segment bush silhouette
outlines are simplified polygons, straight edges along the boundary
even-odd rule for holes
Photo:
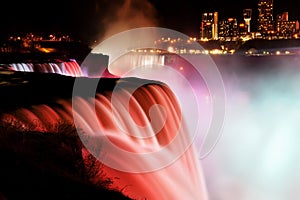
[[[41,199],[45,200],[49,199],[89,199],[93,198],[98,199],[131,199],[119,191],[108,189],[113,180],[106,177],[101,168],[101,164],[91,155],[83,159],[82,152],[83,145],[74,127],[65,123],[59,123],[55,132],[37,132],[25,130],[16,124],[13,126],[4,125],[0,126],[0,156],[1,160],[0,171],[0,199],[2,194],[7,200],[30,199],[34,200]]]

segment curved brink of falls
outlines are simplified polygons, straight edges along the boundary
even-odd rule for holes
[[[175,135],[179,128],[180,138],[176,144],[174,151],[182,149],[185,143],[190,140],[189,135],[184,124],[180,126],[181,121],[182,122],[179,105],[175,97],[169,88],[162,84],[156,84],[154,83],[142,86],[135,91],[129,103],[129,111],[126,110],[127,106],[123,100],[124,96],[131,86],[136,80],[129,78],[121,80],[127,83],[124,87],[116,91],[117,111],[117,115],[113,118],[111,105],[112,89],[116,81],[121,79],[111,80],[101,79],[100,83],[106,88],[98,88],[95,95],[82,92],[73,98],[74,105],[72,105],[72,90],[67,90],[71,88],[56,88],[57,92],[49,89],[40,93],[36,93],[34,85],[22,88],[28,90],[26,94],[33,94],[35,99],[41,96],[47,96],[47,101],[42,98],[38,101],[29,105],[30,101],[26,99],[26,106],[21,104],[17,107],[1,115],[1,123],[10,123],[15,121],[27,128],[33,128],[39,131],[51,131],[52,125],[61,120],[74,124],[74,120],[73,115],[76,115],[77,123],[83,134],[87,134],[88,138],[100,130],[104,132],[105,136],[93,135],[102,138],[107,137],[112,144],[125,151],[136,153],[144,153],[158,151],[173,141]],[[122,157],[110,156],[109,159],[115,159],[114,162],[120,166],[124,165],[133,166],[153,165],[158,162],[166,160],[171,163],[163,168],[152,172],[144,173],[133,173],[123,172],[106,165],[104,165],[104,172],[111,178],[118,177],[111,187],[122,190],[124,194],[136,199],[146,198],[151,200],[162,199],[195,199],[204,200],[208,198],[203,174],[195,151],[194,146],[190,146],[179,159],[173,159],[173,153],[172,149],[165,151],[155,158],[147,157],[143,160],[128,160]],[[135,125],[145,126],[149,121],[148,110],[154,103],[163,106],[164,110],[159,116],[166,119],[164,127],[151,138],[140,138],[135,136],[139,134]],[[131,134],[125,134],[119,130],[117,123],[123,124]],[[70,87],[74,79],[69,77],[65,84],[65,87]],[[107,149],[101,149],[100,154],[105,155],[109,154]],[[50,83],[55,87],[57,80],[53,79],[49,79]],[[128,123],[128,117],[132,117],[136,124]],[[95,105],[96,115],[94,118],[92,105]],[[85,79],[87,82],[96,80],[89,79]],[[58,92],[65,89],[65,92]],[[149,128],[147,131],[154,131]],[[24,98],[28,98],[24,93]]]

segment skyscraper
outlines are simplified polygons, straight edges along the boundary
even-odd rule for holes
[[[277,15],[276,20],[276,30],[277,38],[281,39],[284,38],[286,39],[291,38],[295,35],[294,34],[298,32],[299,30],[299,23],[296,19],[296,21],[289,21],[288,12],[284,12],[282,13]]]
[[[201,39],[212,39],[217,40],[218,38],[218,12],[209,13],[204,13],[202,14],[201,31],[200,33]]]
[[[229,18],[226,20],[221,20],[219,26],[220,24],[219,39],[229,41],[235,41],[237,39],[238,33],[238,26],[237,19],[235,18]]]
[[[258,31],[262,34],[264,35],[270,33],[274,31],[274,27],[273,12],[273,0],[258,0],[258,15],[259,13],[258,20]]]
[[[251,32],[250,27],[250,23],[252,15],[252,9],[244,9],[243,11],[243,15],[245,23],[245,24],[247,27],[247,32],[249,33]]]

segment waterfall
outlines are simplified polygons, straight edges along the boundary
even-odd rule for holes
[[[115,179],[111,187],[120,190],[126,195],[134,199],[147,199],[151,200],[162,199],[195,199],[208,200],[204,178],[200,164],[193,146],[185,147],[190,141],[189,135],[184,118],[181,114],[179,105],[175,96],[168,86],[159,82],[144,84],[132,93],[137,83],[143,83],[144,79],[132,78],[119,78],[97,79],[82,77],[57,76],[56,74],[44,74],[11,72],[11,73],[0,74],[3,83],[0,88],[2,94],[6,95],[6,98],[0,99],[1,111],[0,119],[2,125],[12,126],[16,123],[23,128],[46,133],[51,132],[54,124],[60,121],[76,125],[80,138],[92,138],[92,140],[82,141],[87,145],[82,150],[84,156],[91,153],[104,163],[104,171],[107,176]],[[110,148],[101,147],[101,151],[92,151],[87,144],[95,145],[93,138],[97,138],[100,143],[107,141],[116,148],[134,155],[133,158],[115,155]],[[71,93],[76,79],[85,82],[85,87],[97,83],[97,88],[95,94],[91,94],[83,90],[77,93]],[[147,172],[139,172],[133,173],[121,170],[126,168],[146,169],[154,169]],[[156,119],[151,119],[151,109],[152,105],[159,105],[164,109],[156,109]],[[166,162],[165,166],[159,167],[155,165]],[[156,130],[157,126],[161,126],[164,121],[162,129]],[[114,90],[116,84],[120,84],[118,89]],[[56,69],[50,67],[54,73]],[[171,148],[164,148],[171,144]],[[111,102],[114,97],[114,103]],[[177,152],[181,151],[182,155]],[[152,156],[153,152],[157,153]]]
[[[79,76],[83,76],[83,74],[79,65],[75,60],[67,60],[69,61],[49,62],[29,62],[13,63],[15,62],[3,64],[0,67],[0,69],[4,69],[14,71],[29,72],[50,73],[54,73],[69,76],[77,77]]]

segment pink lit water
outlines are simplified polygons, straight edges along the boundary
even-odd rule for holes
[[[114,92],[116,104],[111,105],[112,91],[108,91],[103,93],[97,93],[94,98],[85,98],[77,96],[73,99],[58,99],[55,105],[50,106],[45,104],[33,105],[28,108],[20,108],[11,113],[3,114],[2,123],[10,123],[14,121],[20,123],[25,128],[30,128],[40,131],[52,131],[53,125],[62,120],[72,124],[74,123],[74,116],[76,116],[76,126],[86,134],[96,134],[100,131],[104,132],[105,136],[100,136],[107,138],[120,149],[134,153],[143,153],[159,151],[169,144],[175,142],[173,147],[153,158],[147,156],[143,159],[131,160],[124,158],[111,156],[110,158],[121,167],[141,168],[146,167],[156,169],[156,164],[160,162],[165,162],[170,160],[169,164],[159,169],[144,173],[131,173],[122,171],[108,165],[104,165],[104,172],[114,181],[112,187],[121,190],[126,195],[135,199],[143,199],[154,200],[161,199],[170,200],[168,199],[204,200],[208,199],[204,177],[194,146],[190,146],[186,149],[186,144],[190,143],[189,134],[181,115],[179,105],[171,90],[166,85],[156,84],[142,86],[131,95],[127,88],[122,88]],[[161,130],[155,133],[155,127],[150,127],[143,129],[145,133],[140,132],[137,126],[144,126],[148,124],[150,119],[148,112],[149,108],[154,104],[158,104],[164,107],[164,111],[156,115],[158,121],[165,120],[165,123]],[[177,158],[175,153],[182,150],[182,156]],[[144,134],[152,135],[152,137],[140,138]],[[129,107],[124,99],[130,97]],[[118,124],[122,124],[122,126],[128,134],[121,130]],[[115,109],[116,117],[113,118],[112,109]],[[93,108],[95,104],[96,117],[94,117]],[[174,138],[177,134],[180,138],[175,141]],[[87,153],[86,149],[83,149],[83,156]],[[71,70],[70,74],[76,74],[77,72]],[[157,162],[152,162],[154,158]],[[101,153],[106,151],[104,148]]]
[[[13,71],[32,72],[49,73],[53,73],[70,76],[76,77],[81,76],[83,75],[80,67],[76,61],[72,60],[68,61],[54,62],[47,63],[49,62],[41,63],[29,63],[31,62],[25,63],[14,63],[6,64],[7,68]]]

